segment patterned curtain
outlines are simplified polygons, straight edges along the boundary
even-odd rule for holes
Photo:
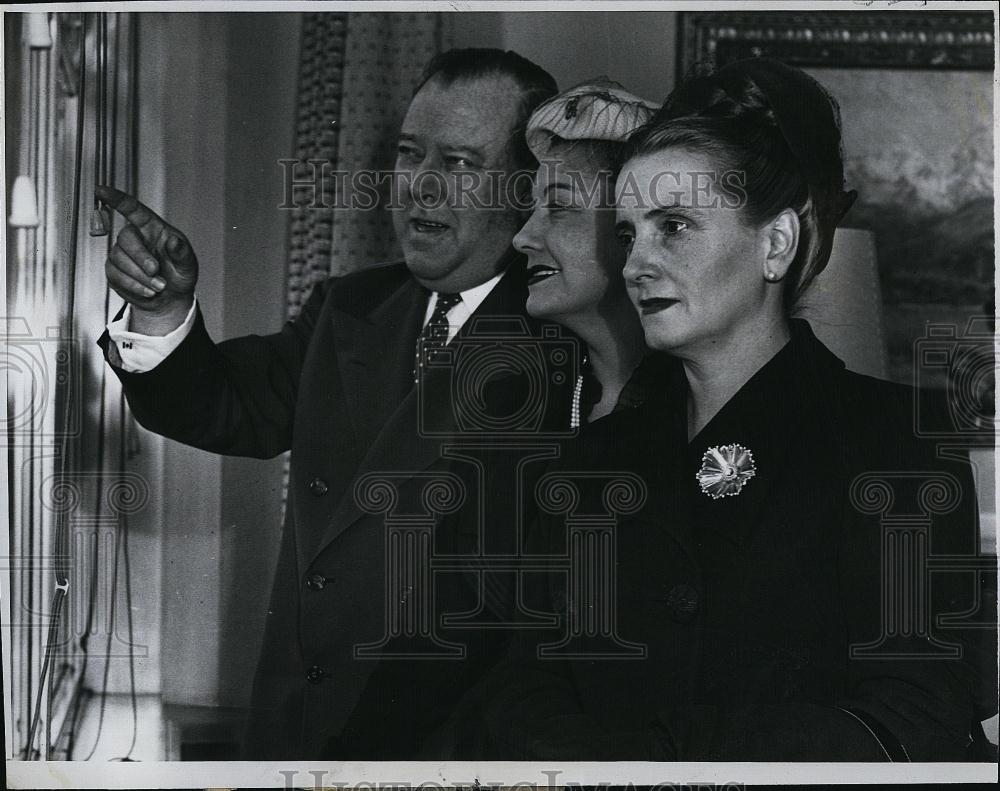
[[[387,171],[393,166],[397,133],[415,85],[428,59],[452,43],[450,14],[388,13],[308,13],[303,17],[299,94],[296,125],[297,182],[313,169],[308,160],[328,161],[327,170],[354,173],[364,170]],[[303,206],[294,210],[291,229],[288,284],[288,314],[294,317],[314,283],[332,274],[343,274],[399,256],[387,210],[380,208],[367,211]],[[334,203],[336,182],[324,179],[324,205]]]
[[[311,200],[317,162],[325,163],[327,171],[389,170],[394,162],[396,137],[414,87],[428,59],[451,45],[452,29],[450,14],[418,13],[308,13],[303,15],[296,124],[294,182],[301,185],[294,188],[288,259],[287,316],[294,319],[316,282],[398,257],[391,220],[385,210],[355,211],[322,207],[335,205],[337,181],[324,179],[322,193]],[[286,503],[290,469],[286,453],[281,500]]]
[[[329,162],[335,169],[337,158],[347,13],[309,13],[304,15],[301,34],[299,81],[295,133],[295,180],[299,185],[309,177],[310,168],[304,162]],[[333,211],[314,207],[306,204],[310,197],[307,187],[298,186],[292,191],[296,208],[292,210],[288,264],[287,312],[289,317],[295,317],[315,282],[324,278],[329,271],[330,251]],[[321,205],[330,205],[334,199],[332,181],[323,191]]]

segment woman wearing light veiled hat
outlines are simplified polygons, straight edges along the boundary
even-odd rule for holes
[[[541,105],[527,122],[526,143],[539,161],[534,188],[534,211],[512,242],[527,257],[529,292],[526,308],[532,316],[557,322],[571,330],[586,346],[573,398],[571,424],[574,428],[642,402],[661,377],[664,366],[657,358],[648,359],[640,366],[647,351],[640,322],[626,292],[622,272],[626,253],[615,240],[614,174],[627,137],[651,117],[656,108],[615,83],[603,78],[579,84]]]
[[[975,493],[968,462],[954,447],[946,458],[919,430],[940,425],[940,407],[925,393],[850,372],[791,312],[797,297],[828,261],[835,227],[855,197],[844,189],[838,106],[825,90],[805,73],[772,60],[753,58],[689,80],[674,91],[654,118],[630,138],[616,186],[617,230],[627,254],[624,276],[650,348],[680,360],[655,398],[587,426],[562,462],[559,493],[538,487],[544,509],[567,514],[542,521],[537,540],[551,561],[548,575],[525,575],[527,607],[561,614],[558,630],[521,632],[484,719],[492,741],[490,757],[512,760],[807,761],[954,761],[983,759],[981,721],[996,711],[995,631],[975,627],[978,606],[994,624],[995,605],[969,572],[929,573],[927,557],[975,558],[978,542]],[[633,485],[632,493],[610,497],[607,482],[591,483],[599,470]],[[608,540],[607,517],[588,534],[583,517],[615,511],[614,542]]]

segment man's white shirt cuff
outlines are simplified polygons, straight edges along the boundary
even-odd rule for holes
[[[181,343],[188,335],[194,323],[197,306],[196,297],[185,319],[179,327],[164,336],[151,336],[128,330],[131,314],[131,306],[127,306],[121,317],[117,320],[109,323],[107,327],[110,339],[116,345],[121,361],[121,368],[127,372],[136,373],[150,371],[166,359]]]

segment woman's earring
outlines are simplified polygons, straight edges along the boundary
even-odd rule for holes
[[[766,269],[765,274],[765,279],[771,282],[778,281],[778,274],[775,272]]]

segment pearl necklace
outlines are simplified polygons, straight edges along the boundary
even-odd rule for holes
[[[577,377],[574,387],[572,399],[570,427],[575,430],[581,426],[581,401],[584,378],[582,372]],[[589,363],[588,357],[585,353],[581,362],[581,372]]]
[[[580,404],[583,382],[583,375],[578,375],[575,382],[572,400],[570,428],[575,429],[580,427]]]

